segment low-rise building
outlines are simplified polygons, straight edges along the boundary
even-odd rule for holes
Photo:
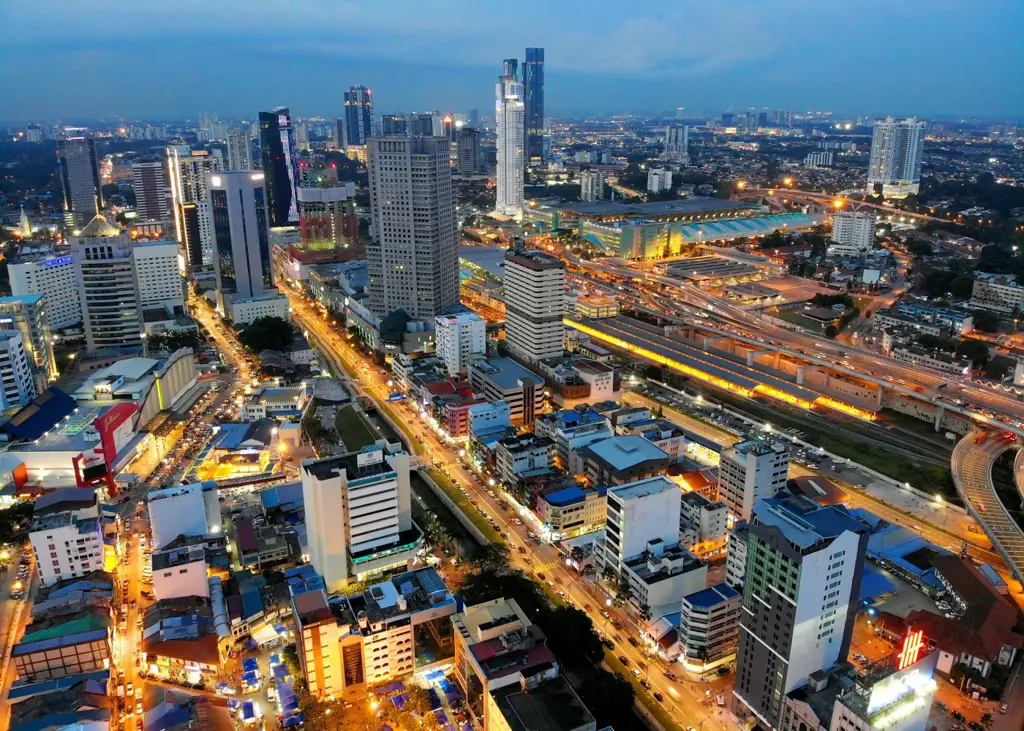
[[[183,677],[191,682],[203,681],[211,683],[218,678],[220,668],[234,642],[225,617],[217,614],[217,608],[211,600],[203,597],[185,596],[156,602],[144,612],[141,648],[147,657],[148,671],[157,678]]]
[[[605,525],[607,505],[606,489],[602,487],[582,487],[573,485],[568,487],[537,495],[533,507],[534,513],[546,530],[550,531],[550,540],[555,541],[587,534],[603,529]]]
[[[576,314],[581,317],[596,319],[610,318],[618,316],[619,312],[619,306],[617,300],[613,297],[595,294],[580,297],[576,299],[575,310]]]
[[[547,471],[553,465],[553,442],[548,438],[526,433],[513,435],[500,439],[495,446],[495,464],[498,478],[504,485],[513,485],[522,474],[540,470]]]
[[[719,554],[725,549],[728,536],[728,507],[722,502],[713,502],[697,492],[684,493],[681,500],[681,519],[697,533],[697,544],[687,547],[695,554],[702,557]],[[681,534],[684,526],[681,521]]]
[[[36,500],[29,536],[41,583],[46,587],[61,580],[83,576],[104,569],[108,552],[104,539],[100,513],[95,491],[91,489],[69,488],[54,491]],[[114,547],[110,546],[111,564],[114,559]]]
[[[531,424],[537,416],[543,412],[545,404],[544,387],[544,379],[539,375],[525,368],[509,358],[500,358],[471,362],[468,367],[469,379],[474,392],[482,395],[489,401],[503,400],[509,404],[511,425]]]
[[[593,485],[621,485],[637,480],[641,480],[664,472],[671,460],[667,453],[643,437],[636,435],[612,436],[580,449],[584,472],[589,483]]]
[[[972,364],[970,359],[963,357],[959,357],[943,351],[908,345],[904,345],[893,348],[890,358],[919,367],[926,367],[952,374],[965,375],[971,372]]]
[[[704,675],[729,663],[735,658],[738,641],[742,597],[740,593],[725,582],[684,596],[682,600],[678,637],[683,649],[680,659],[688,671]]]
[[[1024,287],[1016,283],[1014,275],[989,274],[978,272],[976,275],[969,306],[994,310],[1000,312],[1008,313],[1024,309]]]
[[[242,417],[244,421],[250,422],[268,418],[278,419],[297,420],[301,419],[305,407],[311,395],[310,390],[304,382],[296,386],[276,387],[264,385],[259,387],[244,403],[242,409]]]
[[[28,626],[22,640],[12,647],[11,657],[19,678],[36,681],[83,674],[109,667],[111,660],[111,647],[114,629],[109,608],[90,607],[70,613],[63,613],[51,618],[44,617],[36,619]]]
[[[551,438],[555,446],[555,461],[557,465],[571,474],[583,474],[583,458],[580,453],[583,448],[595,442],[610,438],[613,434],[609,419],[588,407],[582,405],[572,409],[564,409],[544,415],[534,421],[534,434]]]

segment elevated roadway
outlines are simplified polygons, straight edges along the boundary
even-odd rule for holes
[[[955,485],[968,510],[983,527],[995,550],[1001,555],[1011,572],[1017,580],[1024,582],[1024,533],[1010,515],[996,494],[992,479],[992,468],[999,457],[1008,450],[1017,446],[1014,442],[980,430],[973,430],[955,446],[952,457],[952,471]]]

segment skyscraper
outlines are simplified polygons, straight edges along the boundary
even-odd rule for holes
[[[346,123],[345,128],[346,137],[344,143],[344,147],[366,145],[368,139],[373,133],[374,109],[371,90],[364,86],[353,86],[344,94],[345,116]]]
[[[877,120],[874,124],[867,178],[867,192],[872,195],[877,185],[881,185],[881,192],[885,197],[902,198],[919,192],[921,167],[923,152],[925,123],[914,118],[898,120],[888,116],[885,120]]]
[[[664,153],[664,157],[670,159],[685,159],[688,155],[688,126],[682,125],[670,125],[666,127]]]
[[[546,358],[562,355],[563,350],[564,284],[565,268],[561,260],[539,251],[524,251],[510,250],[505,256],[506,344],[518,355],[533,364]]]
[[[382,134],[385,136],[406,136],[409,134],[408,129],[408,122],[407,115],[383,115],[382,120]]]
[[[216,256],[214,262],[216,278],[217,305],[222,314],[227,315],[232,300],[259,297],[272,289],[273,284],[269,243],[267,201],[264,173],[248,172],[208,173],[207,180],[214,228]]]
[[[855,605],[863,567],[868,528],[840,506],[822,507],[808,498],[785,493],[756,503],[749,532],[734,693],[739,716],[754,717],[766,728],[777,728],[783,701],[788,692],[807,683],[812,673],[829,670],[847,658],[856,614]]]
[[[383,317],[401,308],[412,319],[433,321],[436,316],[450,313],[459,303],[457,232],[454,195],[451,181],[450,142],[440,137],[379,137],[368,140],[370,202],[373,242],[367,247],[369,307],[372,312]]]
[[[526,48],[523,67],[525,140],[526,158],[530,165],[536,165],[542,162],[544,155],[545,112],[544,107],[544,48]]]
[[[237,129],[232,129],[227,134],[228,169],[234,171],[248,171],[253,169],[253,163],[250,135],[247,130]]]
[[[457,173],[464,176],[477,174],[479,167],[480,143],[480,132],[474,127],[463,127],[458,131],[457,144]]]
[[[84,228],[97,214],[104,205],[97,161],[94,138],[87,135],[75,135],[62,138],[58,143],[58,171],[62,186],[65,221],[67,225],[77,229]]]
[[[137,158],[132,165],[133,189],[136,200],[136,208],[139,221],[169,221],[171,217],[170,186],[168,180],[168,172],[163,162],[155,157]]]
[[[604,196],[604,176],[602,171],[598,170],[592,170],[579,173],[579,179],[581,187],[581,193],[580,198],[582,201],[591,202],[603,200]]]
[[[270,227],[284,226],[294,223],[298,220],[296,193],[298,178],[297,162],[295,151],[294,133],[288,107],[282,107],[271,111],[259,113],[259,129],[262,166],[265,177],[265,190]]]
[[[184,251],[189,268],[193,270],[212,265],[214,256],[213,229],[206,184],[206,173],[220,171],[222,159],[204,151],[190,150],[187,145],[168,147],[167,154],[172,210],[174,216],[177,239]]]
[[[495,114],[497,135],[497,178],[496,213],[513,216],[522,212],[525,168],[524,129],[525,119],[524,88],[514,75],[516,63],[513,59],[505,61],[506,74],[499,78],[496,88]],[[513,74],[507,72],[512,68]]]
[[[18,330],[0,330],[0,409],[7,410],[26,406],[37,395],[36,386],[23,338]]]

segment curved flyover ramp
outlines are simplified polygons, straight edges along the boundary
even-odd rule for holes
[[[972,431],[957,443],[952,456],[952,471],[956,487],[971,514],[979,521],[997,552],[1002,556],[1013,575],[1024,583],[1024,533],[1008,513],[996,494],[992,480],[992,468],[996,461],[1005,451],[1016,446],[1013,442],[981,431]]]

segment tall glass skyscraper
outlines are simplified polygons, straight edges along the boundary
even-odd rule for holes
[[[271,227],[284,226],[298,222],[298,215],[296,193],[298,177],[298,167],[295,152],[294,133],[290,118],[290,112],[287,106],[259,114],[259,132],[262,167],[265,174],[266,195]]]
[[[351,86],[344,96],[346,126],[345,124],[346,139],[344,141],[345,146],[365,146],[368,138],[373,134],[374,109],[371,90],[364,86]]]
[[[496,84],[495,118],[497,136],[496,155],[497,159],[496,212],[512,217],[522,212],[523,204],[525,164],[524,146],[524,88],[513,75],[503,75]],[[510,69],[507,60],[504,68]]]
[[[523,68],[523,81],[525,93],[525,137],[526,157],[529,164],[534,165],[542,162],[544,155],[545,114],[544,109],[544,48],[527,48]]]
[[[94,138],[89,134],[66,136],[58,141],[58,173],[62,186],[64,211],[67,225],[71,228],[84,228],[97,214],[104,205],[97,161]]]

